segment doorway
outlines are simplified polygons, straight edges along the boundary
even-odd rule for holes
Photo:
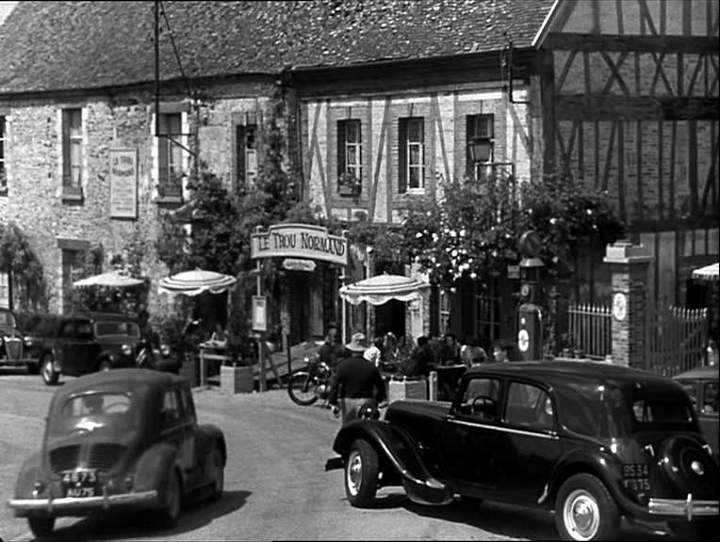
[[[405,302],[395,300],[391,300],[381,305],[375,306],[375,336],[382,336],[388,332],[392,332],[398,339],[405,334],[405,314],[406,306]]]

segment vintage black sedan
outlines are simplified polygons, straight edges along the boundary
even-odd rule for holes
[[[172,374],[136,369],[121,369],[84,376],[67,383],[56,392],[51,402],[41,449],[25,461],[18,477],[14,497],[8,503],[16,516],[27,517],[31,531],[40,538],[52,532],[56,516],[84,516],[121,508],[152,509],[162,523],[170,527],[177,521],[183,500],[192,495],[217,499],[222,495],[227,454],[225,438],[221,430],[213,425],[198,425],[191,390],[187,380]]]
[[[332,446],[340,457],[329,459],[325,469],[345,467],[345,491],[351,506],[372,507],[378,487],[401,484],[413,502],[434,505],[447,504],[457,497],[503,501],[512,504],[554,510],[557,530],[564,540],[614,539],[622,517],[651,521],[668,521],[679,535],[704,537],[715,529],[718,512],[718,468],[700,431],[690,399],[677,382],[650,373],[604,363],[560,361],[490,364],[467,371],[453,400],[445,403],[411,400],[391,402],[383,420],[359,419],[343,425]]]

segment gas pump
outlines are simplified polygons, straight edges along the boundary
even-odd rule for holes
[[[518,243],[520,251],[524,256],[520,263],[521,286],[520,295],[521,303],[518,308],[517,343],[520,354],[523,360],[541,360],[543,356],[543,329],[541,299],[540,272],[544,265],[542,260],[536,256],[540,251],[541,244],[536,232],[530,231],[523,234]]]

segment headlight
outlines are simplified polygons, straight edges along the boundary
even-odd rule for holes
[[[28,337],[25,337],[23,341],[25,346],[28,347],[32,346],[32,339]]]
[[[130,356],[132,353],[132,347],[128,344],[123,344],[121,348],[122,353],[126,356]]]
[[[165,344],[161,344],[160,349],[161,354],[164,356],[169,356],[170,354],[170,348],[169,346]]]

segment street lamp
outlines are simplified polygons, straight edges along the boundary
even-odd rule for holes
[[[493,143],[492,139],[485,137],[473,137],[468,143],[468,153],[473,164],[473,170],[476,181],[479,177],[479,164],[488,162],[492,160],[493,148]]]

